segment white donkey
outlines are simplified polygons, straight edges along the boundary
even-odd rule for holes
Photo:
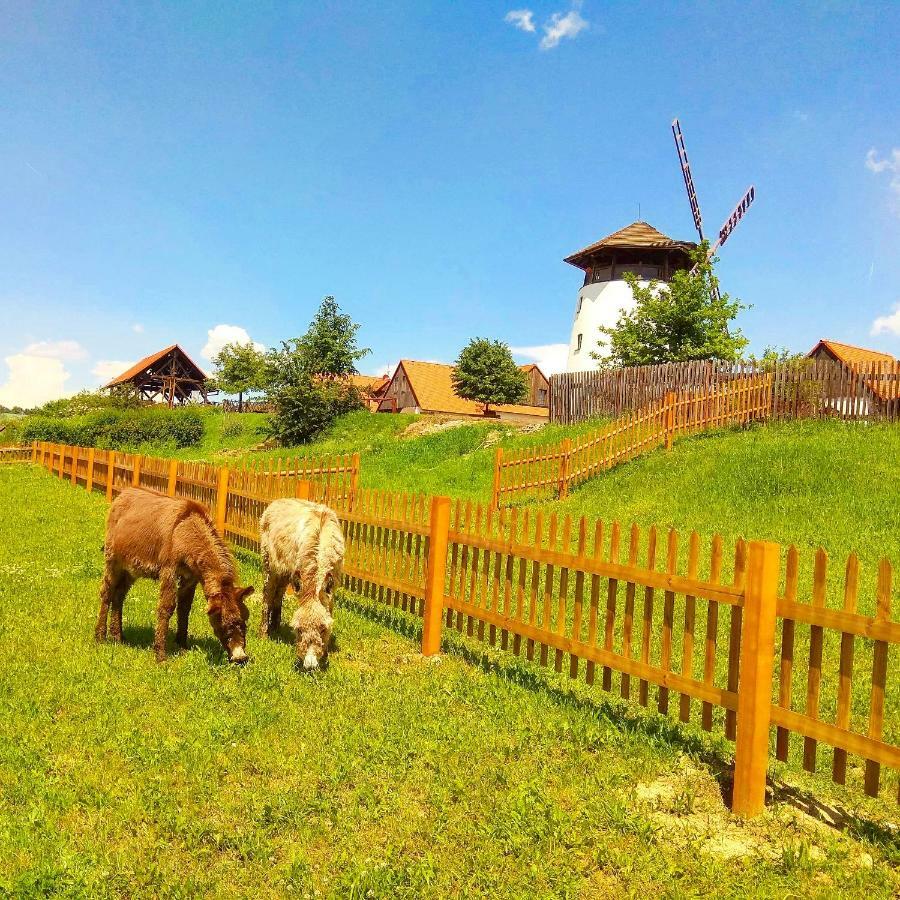
[[[307,670],[316,669],[327,655],[333,624],[333,594],[340,580],[345,548],[343,533],[336,514],[324,505],[298,499],[279,499],[272,502],[263,513],[260,524],[260,540],[265,579],[264,583],[261,637],[274,635],[280,626],[283,597],[289,583],[299,599],[299,605],[291,620],[291,626],[296,632],[297,656]]]

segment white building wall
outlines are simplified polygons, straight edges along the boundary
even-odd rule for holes
[[[620,313],[624,310],[632,310],[635,305],[631,289],[624,280],[593,283],[583,286],[579,292],[569,345],[567,371],[579,371],[596,370],[600,363],[591,357],[592,351],[606,355],[606,349],[597,346],[601,336],[599,326],[611,327],[617,323]],[[640,281],[641,286],[646,286],[648,282]],[[581,339],[579,348],[579,334]]]

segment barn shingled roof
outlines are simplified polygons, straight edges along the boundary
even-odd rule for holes
[[[172,352],[177,351],[183,358],[189,366],[196,370],[195,375],[200,381],[206,380],[206,374],[196,365],[179,345],[175,344],[165,348],[140,360],[130,368],[109,382],[105,387],[110,388],[130,381],[137,376],[145,372]]]

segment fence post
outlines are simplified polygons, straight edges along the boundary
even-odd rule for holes
[[[228,467],[219,467],[218,474],[216,500],[216,507],[215,522],[216,528],[220,535],[224,536],[226,518],[228,491],[229,477],[230,473]]]
[[[434,496],[431,503],[428,558],[423,616],[422,651],[424,656],[432,656],[439,652],[440,647],[445,577],[447,556],[451,501],[449,497]]]
[[[348,507],[351,512],[354,508],[358,489],[360,469],[360,454],[357,452],[352,455],[352,466],[351,481],[348,502]],[[308,499],[309,486],[307,481],[307,496],[302,499]]]
[[[111,503],[113,498],[113,493],[115,470],[116,455],[114,450],[107,450],[107,473],[106,496],[107,502]]]
[[[309,480],[303,479],[298,479],[295,483],[295,498],[302,500],[310,500],[311,484]]]
[[[178,465],[178,460],[172,459],[169,464],[167,488],[167,497],[175,497],[177,485]]]
[[[80,447],[74,446],[72,453],[72,460],[70,480],[72,485],[77,485],[77,467],[80,456]]]
[[[37,458],[37,450],[38,446],[37,441],[32,441],[32,450],[31,461],[32,463],[36,462]]]
[[[133,457],[133,470],[132,485],[135,487],[140,487],[140,482],[141,466],[142,456],[136,453]]]
[[[501,447],[497,447],[495,453],[494,473],[493,478],[491,508],[499,508],[500,502],[499,496],[500,490],[500,474],[503,456],[503,451]]]
[[[91,493],[93,489],[95,454],[95,448],[91,447],[88,451],[86,483],[86,492]]]
[[[780,546],[770,542],[753,541],[749,545],[741,640],[734,781],[732,811],[744,817],[755,817],[764,810],[771,710],[777,597],[780,569]]]
[[[561,444],[561,450],[559,474],[558,487],[558,498],[561,500],[567,496],[571,450],[572,442],[570,438],[565,438]]]
[[[673,443],[675,433],[677,396],[675,392],[666,392],[665,397],[666,423],[666,433],[665,438],[667,450],[671,450]]]

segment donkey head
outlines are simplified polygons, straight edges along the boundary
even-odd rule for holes
[[[208,598],[207,613],[214,632],[229,656],[229,661],[236,663],[243,663],[247,661],[246,646],[246,634],[249,611],[243,600],[255,591],[252,586],[241,588],[227,582],[222,584],[221,591]]]
[[[334,620],[328,608],[316,598],[310,601],[302,604],[293,617],[291,624],[297,635],[297,658],[305,670],[316,670],[327,656]]]

